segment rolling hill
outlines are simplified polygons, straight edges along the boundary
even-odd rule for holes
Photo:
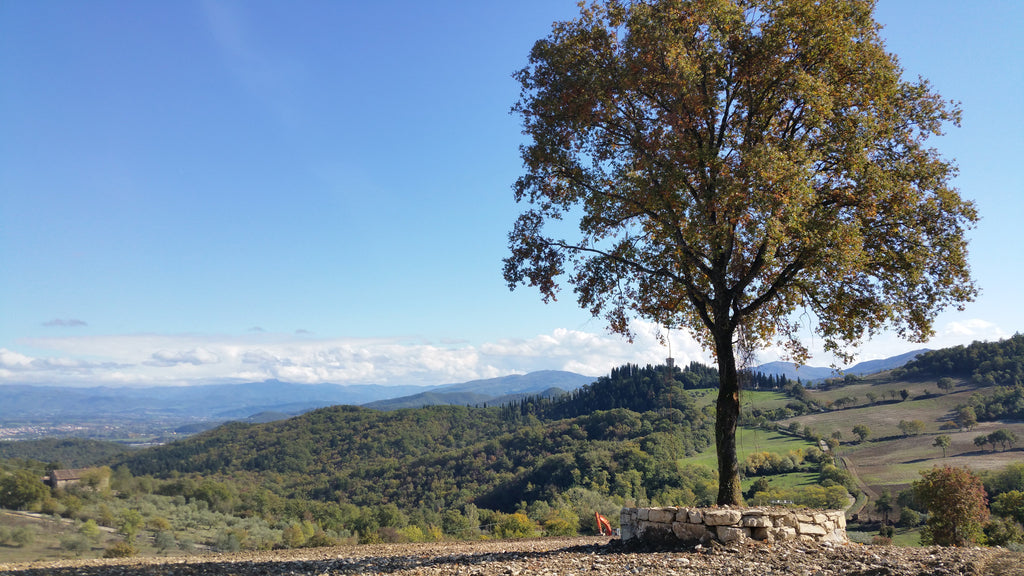
[[[403,408],[413,408],[431,405],[480,405],[485,404],[496,405],[507,404],[527,396],[539,394],[550,397],[558,396],[593,382],[595,378],[570,372],[549,370],[482,380],[477,380],[459,384],[443,385],[424,392],[366,403],[364,407],[382,410],[393,410]]]
[[[481,507],[511,511],[520,501],[551,500],[573,487],[591,486],[601,494],[672,501],[680,490],[701,492],[708,499],[710,470],[683,474],[677,459],[703,451],[713,440],[711,411],[696,406],[683,371],[676,369],[674,379],[661,368],[628,367],[555,399],[538,395],[500,407],[477,408],[453,405],[384,411],[352,406],[325,407],[284,421],[261,424],[230,423],[187,439],[134,453],[112,464],[124,464],[136,475],[198,474],[208,476],[275,478],[279,490],[296,497],[369,506],[392,502],[410,510],[427,501],[442,506],[460,506],[470,501]],[[526,391],[545,379],[518,378],[505,382],[510,390]]]
[[[858,376],[868,375],[901,367],[930,350],[926,349],[921,349],[884,359],[865,361],[840,371],[833,368],[806,366],[808,365],[799,366],[791,362],[776,361],[759,365],[753,369],[766,375],[781,375],[793,380],[799,379],[806,383],[815,382],[848,374]]]

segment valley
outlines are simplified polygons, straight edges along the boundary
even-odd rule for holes
[[[713,432],[717,371],[695,363],[685,367],[625,365],[567,393],[553,394],[544,380],[499,393],[512,398],[498,405],[443,404],[386,410],[344,405],[319,408],[293,417],[262,422],[235,421],[154,447],[129,450],[119,443],[69,438],[0,443],[0,481],[31,484],[54,467],[90,468],[87,483],[32,496],[17,506],[41,513],[39,523],[61,517],[60,530],[38,526],[0,533],[0,559],[8,549],[17,557],[97,556],[127,546],[133,554],[297,548],[341,544],[593,534],[595,511],[615,521],[623,505],[710,505],[717,491]],[[922,516],[902,494],[920,471],[936,465],[966,465],[981,473],[991,496],[1024,489],[1024,469],[1019,442],[976,441],[1000,431],[1024,438],[1024,421],[1017,409],[1022,386],[999,384],[1015,374],[1012,362],[992,362],[1022,342],[1019,336],[990,346],[967,372],[952,365],[943,376],[924,372],[919,362],[876,374],[829,379],[810,388],[781,376],[751,375],[743,395],[744,410],[737,441],[747,503],[791,502],[800,507],[847,508],[860,519],[850,527],[853,536],[869,543],[880,529],[877,502],[885,493],[901,500],[890,509],[900,523],[895,540],[916,544],[918,524],[901,524]],[[977,412],[975,422],[954,423],[964,405]],[[951,439],[944,451],[935,441],[942,435]],[[17,544],[31,532],[36,543]]]

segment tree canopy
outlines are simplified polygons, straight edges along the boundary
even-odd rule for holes
[[[844,356],[864,339],[886,328],[914,341],[928,338],[937,311],[973,298],[964,233],[976,221],[975,209],[951,184],[955,168],[926,142],[960,120],[957,105],[944,101],[925,80],[905,81],[896,57],[885,50],[870,0],[654,0],[627,2],[607,0],[582,7],[578,19],[555,23],[549,36],[535,43],[527,66],[515,74],[523,90],[513,110],[521,116],[528,142],[520,149],[526,171],[514,185],[516,200],[530,205],[514,224],[503,274],[512,289],[524,283],[538,288],[545,300],[555,299],[564,280],[573,285],[580,306],[608,320],[610,329],[630,337],[630,318],[644,318],[664,326],[686,328],[717,356],[720,380],[716,432],[722,505],[740,501],[734,438],[739,409],[735,345],[753,348],[779,341],[799,360],[807,359],[800,332],[809,324],[828,350]],[[564,219],[578,222],[577,232],[567,225],[544,226]]]

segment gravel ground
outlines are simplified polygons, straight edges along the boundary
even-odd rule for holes
[[[620,541],[591,537],[525,540],[360,546],[204,556],[0,564],[0,575],[32,576],[37,575],[80,576],[119,575],[216,576],[378,574],[411,575],[511,576],[585,575],[598,576],[650,574],[684,576],[759,575],[848,576],[920,576],[931,575],[1024,576],[1024,555],[996,548],[905,548],[888,546],[783,544],[750,544],[674,550],[638,550],[623,546]]]

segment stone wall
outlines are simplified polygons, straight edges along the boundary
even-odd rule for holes
[[[839,510],[797,510],[771,507],[767,508],[699,508],[664,507],[660,508],[623,508],[621,512],[621,535],[623,542],[634,539],[659,544],[686,543],[708,543],[713,540],[726,543],[749,539],[764,541],[795,540],[843,543],[848,542],[844,512]]]

